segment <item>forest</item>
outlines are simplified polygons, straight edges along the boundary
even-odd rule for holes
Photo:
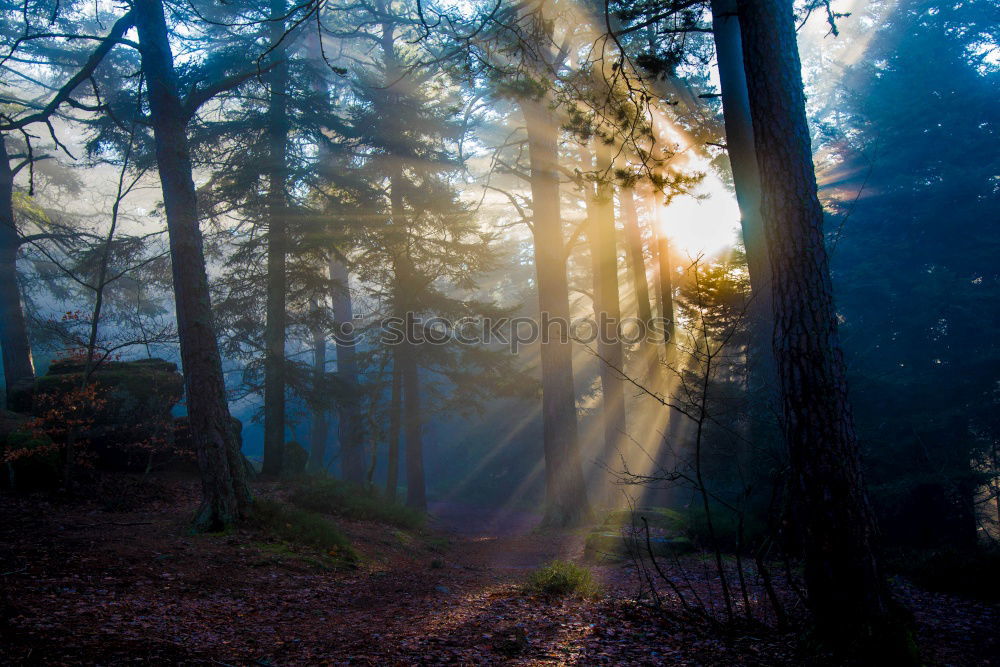
[[[1000,655],[1000,29],[1000,4],[987,0],[0,0],[0,665],[995,665]]]

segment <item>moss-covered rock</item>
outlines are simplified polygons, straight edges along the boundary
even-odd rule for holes
[[[657,557],[689,552],[694,548],[687,534],[688,523],[683,513],[671,509],[652,507],[632,510],[616,510],[608,513],[600,525],[587,536],[585,544],[585,556],[592,560],[618,561],[630,558],[636,550],[646,555],[650,548]],[[650,531],[648,547],[646,539],[646,525]]]
[[[304,474],[309,455],[306,449],[299,443],[295,441],[289,441],[284,444],[282,459],[282,474],[286,476],[296,477]]]
[[[44,435],[36,433],[31,427],[31,417],[22,414],[0,410],[0,477],[0,488],[15,491],[29,491],[54,488],[60,483],[60,477],[58,448],[54,447],[51,439]]]
[[[171,412],[183,395],[183,379],[175,364],[161,359],[145,359],[125,362],[114,361],[104,362],[91,373],[90,381],[95,390],[93,400],[80,395],[84,382],[85,363],[75,360],[59,360],[52,363],[46,375],[38,377],[30,386],[11,393],[11,404],[19,407],[20,411],[43,420],[46,428],[58,430],[64,414],[83,418],[82,424],[76,427],[74,438],[79,442],[86,442],[88,450],[97,455],[96,464],[102,468],[120,470],[141,470],[151,462],[151,453],[169,449],[173,438],[173,418]]]
[[[617,510],[609,512],[602,523],[605,529],[618,529],[632,526],[643,527],[643,518],[651,529],[659,529],[679,534],[687,530],[687,522],[684,515],[680,512],[667,508],[651,507],[653,508],[638,508],[634,510]]]
[[[585,544],[585,556],[588,560],[605,561],[619,561],[631,558],[637,552],[648,556],[648,552],[645,534],[637,532],[631,535],[629,530],[624,532],[594,531],[587,536]],[[672,536],[650,535],[649,544],[655,556],[667,556],[686,553],[694,549],[690,539],[684,536]]]
[[[98,388],[98,394],[104,404],[93,413],[94,425],[116,425],[148,423],[155,420],[169,419],[171,410],[180,400],[183,394],[183,378],[174,363],[159,359],[143,359],[134,361],[102,363],[91,375],[91,379]],[[53,398],[72,391],[82,386],[84,363],[72,360],[54,361],[47,374],[36,379],[31,395],[30,414],[40,415]]]

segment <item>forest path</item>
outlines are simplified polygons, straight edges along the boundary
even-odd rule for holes
[[[487,508],[447,502],[439,502],[430,504],[429,511],[432,526],[453,536],[455,556],[467,567],[494,570],[501,574],[515,575],[520,571],[537,568],[554,559],[578,561],[583,555],[585,534],[581,531],[543,531],[538,528],[542,515],[527,511]]]
[[[337,521],[364,556],[353,567],[328,567],[316,549],[283,542],[250,526],[220,535],[191,535],[188,523],[200,493],[194,479],[131,509],[107,510],[94,503],[70,503],[38,497],[0,496],[0,664],[121,664],[258,665],[634,665],[687,664],[799,665],[794,634],[762,634],[733,642],[670,620],[647,605],[635,604],[636,580],[631,564],[587,564],[604,589],[600,599],[539,595],[525,588],[531,570],[554,558],[582,561],[582,531],[537,531],[538,516],[528,512],[502,512],[455,504],[432,505],[431,530],[409,533],[369,521]],[[906,587],[898,589],[907,606],[915,611],[929,664],[994,664],[997,609],[990,605]]]

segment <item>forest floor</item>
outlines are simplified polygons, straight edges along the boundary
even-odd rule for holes
[[[634,600],[639,582],[630,563],[591,566],[603,589],[598,598],[551,597],[529,591],[524,585],[531,571],[554,558],[582,561],[584,536],[581,532],[541,533],[534,530],[536,518],[529,514],[494,515],[461,505],[434,505],[430,529],[409,532],[371,522],[337,521],[362,556],[354,566],[336,565],[313,549],[294,547],[247,528],[222,535],[191,535],[186,525],[198,498],[196,483],[160,484],[136,507],[111,509],[97,501],[68,503],[42,498],[0,497],[0,664],[412,665],[432,664],[597,665],[601,664],[782,665],[816,663],[816,657],[802,654],[796,634],[751,629],[728,635],[681,621]],[[914,612],[923,656],[929,664],[986,665],[997,655],[996,632],[1000,611],[996,605],[926,592],[898,582],[896,591]]]

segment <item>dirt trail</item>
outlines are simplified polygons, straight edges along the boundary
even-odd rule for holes
[[[583,556],[584,538],[582,531],[542,532],[538,530],[540,515],[528,512],[499,510],[452,503],[433,503],[429,509],[433,527],[453,535],[455,546],[455,557],[465,560],[467,566],[491,569],[503,574],[514,575],[519,571],[536,568],[554,559],[577,560]]]
[[[193,483],[164,502],[129,511],[108,512],[93,507],[52,503],[40,498],[0,497],[0,665],[152,664],[157,665],[665,665],[680,664],[803,665],[794,634],[764,634],[735,641],[710,635],[630,600],[635,594],[634,571],[627,565],[590,566],[605,591],[599,600],[548,596],[525,590],[528,571],[554,558],[577,560],[582,554],[583,532],[537,532],[538,516],[525,512],[498,512],[454,504],[433,505],[431,532],[406,532],[372,522],[338,522],[365,557],[352,567],[329,567],[323,553],[274,540],[256,530],[243,529],[224,535],[191,535],[187,526],[199,494]],[[930,664],[994,664],[976,657],[996,654],[988,641],[998,613],[992,606],[908,589],[907,604],[916,611]],[[516,632],[526,641],[512,650],[497,640]]]

